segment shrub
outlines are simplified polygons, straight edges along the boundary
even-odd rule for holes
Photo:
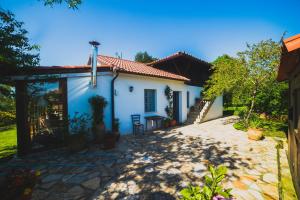
[[[193,186],[191,185],[181,190],[182,200],[204,200],[221,199],[225,199],[225,198],[229,199],[232,197],[231,193],[231,189],[226,189],[222,188],[221,183],[222,181],[225,177],[227,172],[227,168],[226,167],[221,165],[217,167],[209,166],[209,170],[210,174],[204,177],[204,185],[201,189],[199,186]]]
[[[40,181],[40,171],[36,171],[27,169],[17,169],[15,170],[11,170],[5,177],[3,182],[0,182],[0,193],[1,199],[6,200],[20,200],[31,199],[31,195],[33,191],[34,186]]]
[[[253,128],[262,129],[263,131],[264,136],[276,137],[285,138],[288,130],[288,126],[286,122],[281,120],[277,120],[272,118],[267,117],[265,118],[260,118],[257,114],[253,114],[249,119],[249,121],[248,125],[242,120],[238,122],[233,125],[235,129],[245,131],[247,131],[248,127]]]
[[[77,113],[76,111],[75,114],[72,119],[71,117],[69,120],[70,129],[71,133],[76,134],[87,134],[88,130],[87,124],[89,120],[90,119],[88,114],[84,113],[79,115],[78,111]]]
[[[0,126],[6,126],[14,124],[16,122],[16,118],[15,114],[10,112],[0,111]]]
[[[104,109],[107,105],[107,102],[104,97],[102,97],[98,95],[92,97],[88,100],[92,108],[92,112],[93,124],[95,125],[103,123],[104,113]]]

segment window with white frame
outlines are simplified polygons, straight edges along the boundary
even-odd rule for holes
[[[155,112],[156,110],[156,90],[152,89],[145,89],[144,92],[144,98],[145,112]]]

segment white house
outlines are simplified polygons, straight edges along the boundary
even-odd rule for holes
[[[167,117],[165,109],[168,104],[165,94],[165,89],[167,85],[172,89],[174,101],[174,118],[180,123],[186,122],[190,108],[201,98],[201,93],[203,84],[208,78],[210,74],[210,65],[203,61],[185,53],[179,52],[173,55],[149,64],[140,63],[124,59],[101,55],[98,55],[97,48],[97,43],[92,43],[93,47],[93,54],[89,60],[88,65],[84,66],[64,66],[42,67],[33,68],[29,70],[18,72],[14,78],[16,82],[17,118],[18,137],[21,139],[27,138],[24,132],[28,132],[31,139],[46,126],[51,127],[55,130],[59,127],[68,116],[72,117],[76,113],[84,113],[91,114],[91,109],[87,99],[95,95],[99,95],[103,97],[107,100],[108,104],[105,109],[104,116],[105,127],[111,130],[113,119],[119,118],[120,124],[120,134],[131,134],[133,129],[132,125],[131,115],[136,114],[140,115],[142,123],[146,125],[148,130],[156,128],[156,124],[152,120],[147,120],[147,125],[145,117],[158,116]],[[222,96],[218,98],[206,106],[205,112],[199,113],[200,121],[213,119],[222,116],[223,110]],[[29,88],[37,85],[46,89],[41,93],[52,97],[47,99],[48,105],[51,105],[51,115],[46,113],[45,102],[28,103],[33,96],[29,94],[29,98],[24,98],[24,93],[31,93]],[[38,115],[33,115],[29,113],[28,105],[38,113]],[[26,119],[30,116],[30,121]]]

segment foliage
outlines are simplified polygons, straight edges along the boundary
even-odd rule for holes
[[[92,108],[92,111],[93,125],[103,124],[104,114],[104,109],[107,105],[107,102],[104,97],[98,96],[100,95],[95,95],[88,100]]]
[[[15,154],[16,152],[17,138],[16,131],[16,127],[14,126],[8,126],[10,127],[5,127],[4,131],[2,126],[2,130],[0,130],[0,159],[6,158],[11,156]]]
[[[0,112],[0,127],[14,124],[16,119],[16,118],[15,114],[9,112],[1,111]]]
[[[267,119],[261,118],[256,114],[254,114],[250,117],[248,125],[244,122],[246,121],[240,121],[236,123],[233,125],[235,129],[245,131],[249,130],[247,129],[250,128],[255,128],[260,129],[263,131],[263,135],[265,136],[274,137],[286,138],[286,134],[284,133],[287,133],[288,129],[286,121],[279,120],[270,118]]]
[[[279,63],[281,52],[280,44],[271,40],[267,40],[251,45],[248,44],[246,50],[238,53],[236,59],[227,55],[224,55],[216,59],[213,63],[213,74],[207,82],[205,86],[205,90],[204,95],[208,98],[212,98],[225,93],[227,98],[231,98],[232,104],[237,104],[247,106],[248,110],[244,118],[245,122],[248,123],[250,117],[253,112],[265,112],[270,115],[278,115],[286,113],[287,102],[284,94],[287,92],[287,83],[278,83],[276,80],[277,70]]]
[[[199,186],[191,186],[191,185],[184,189],[180,192],[183,200],[210,200],[214,199],[223,198],[223,199],[227,198],[227,199],[232,197],[231,193],[231,189],[226,189],[222,188],[221,183],[222,181],[225,177],[227,172],[227,168],[226,167],[221,165],[217,167],[209,166],[209,169],[210,175],[206,175],[204,178],[205,180],[204,185],[201,189]]]
[[[265,113],[270,116],[275,117],[279,117],[288,113],[287,108],[288,110],[288,97],[287,99],[288,93],[288,84],[284,82],[279,83],[277,82],[271,81],[270,83],[266,84],[266,87],[262,88],[262,90],[257,94],[256,103],[254,107],[255,112],[261,113]]]
[[[55,4],[59,4],[66,3],[69,7],[70,8],[75,9],[79,8],[78,7],[82,2],[82,0],[43,0],[45,5],[48,6],[53,6]]]
[[[248,108],[247,106],[231,106],[227,107],[224,107],[223,114],[226,115],[233,115],[243,117],[246,112],[247,112]]]
[[[114,121],[112,130],[115,132],[119,132],[119,128],[120,124],[119,119],[116,118]]]
[[[169,119],[173,119],[173,92],[171,88],[167,85],[164,92],[165,92],[165,95],[168,102],[168,106],[166,106],[165,110],[167,115]]]
[[[11,170],[11,172],[7,174],[4,181],[2,185],[0,185],[0,194],[2,199],[4,200],[8,200],[31,199],[31,197],[33,190],[34,186],[38,183],[40,175],[40,171],[38,171],[27,169],[19,169],[15,170]]]
[[[1,74],[5,74],[14,71],[18,67],[32,67],[38,65],[39,61],[39,55],[37,52],[40,48],[36,45],[29,44],[29,40],[27,37],[27,31],[23,27],[24,23],[16,20],[14,15],[10,11],[6,11],[0,8],[0,44],[1,42],[0,49],[0,66]]]
[[[147,51],[144,52],[138,52],[135,56],[135,61],[138,62],[145,63],[149,63],[154,61],[158,59],[151,56],[147,53]]]
[[[88,132],[88,128],[87,126],[89,119],[90,119],[88,114],[86,113],[80,114],[80,116],[78,112],[75,112],[74,117],[69,119],[70,130],[72,134],[86,134]]]
[[[223,94],[224,93],[229,93],[236,89],[233,87],[239,86],[243,83],[243,78],[247,72],[245,68],[243,67],[242,63],[238,58],[234,58],[227,55],[225,55],[218,57],[212,64],[212,68],[213,72],[211,76],[207,82],[206,82],[203,94],[206,99],[213,99]]]

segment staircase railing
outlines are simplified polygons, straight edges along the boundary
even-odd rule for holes
[[[214,101],[214,99],[212,100],[208,100],[200,99],[196,101],[195,106],[197,106],[198,109],[191,111],[190,112],[188,116],[191,117],[193,118],[191,119],[186,120],[191,123],[199,123],[203,122],[203,121],[205,117],[212,105]],[[191,113],[195,112],[194,113],[194,114]],[[196,114],[196,118],[195,116]],[[198,113],[195,113],[196,112]]]

